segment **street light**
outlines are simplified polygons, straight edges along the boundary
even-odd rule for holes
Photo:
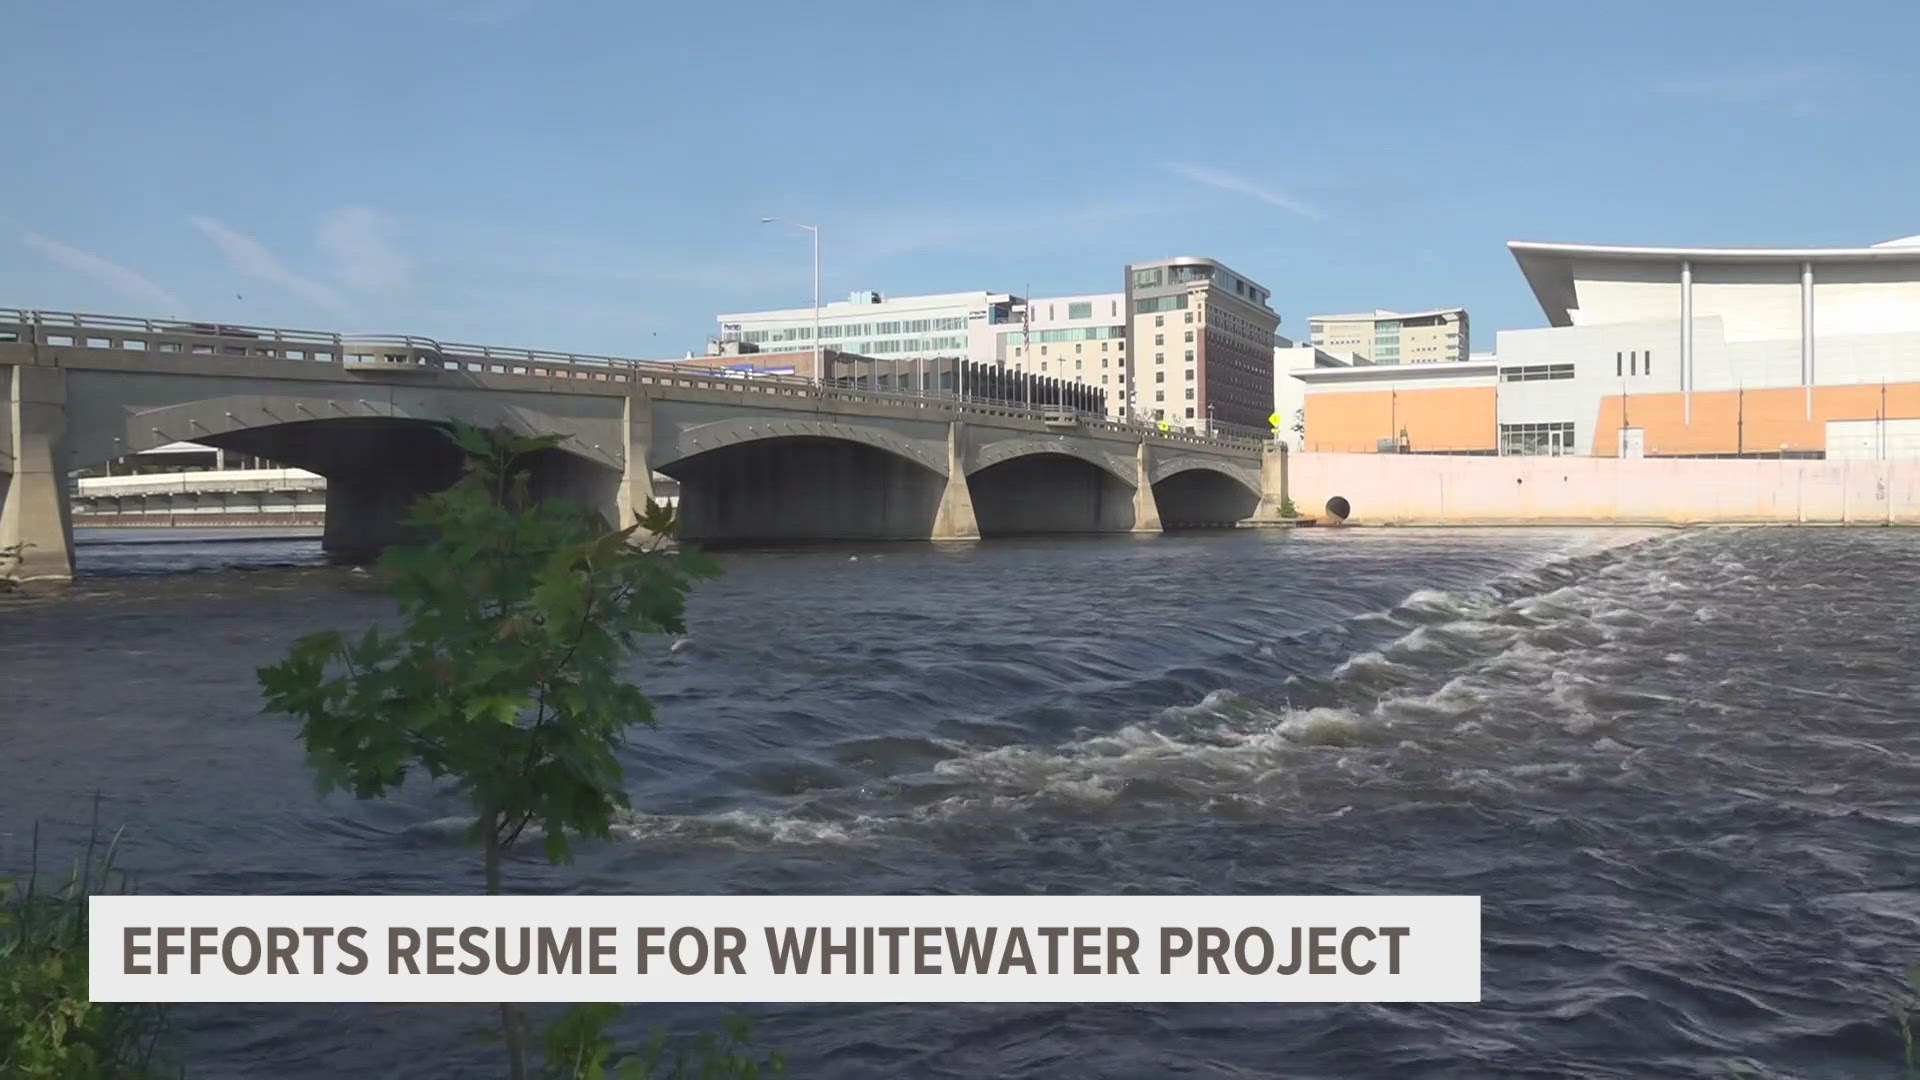
[[[823,352],[820,335],[820,321],[819,230],[817,226],[788,221],[772,217],[762,217],[761,223],[784,223],[804,229],[813,234],[814,309],[813,330],[814,364],[816,383],[824,388],[825,374],[823,366]]]

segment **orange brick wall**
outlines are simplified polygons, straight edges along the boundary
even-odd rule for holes
[[[1328,392],[1309,391],[1305,397],[1305,425],[1304,448],[1311,451],[1350,452],[1375,452],[1378,439],[1396,437],[1404,428],[1412,450],[1492,450],[1496,444],[1496,390],[1495,386]]]
[[[1594,431],[1593,456],[1617,457],[1620,430],[1623,426],[1643,429],[1645,455],[1710,454],[1788,450],[1825,450],[1825,421],[1876,418],[1882,414],[1882,386],[1870,385],[1814,387],[1810,420],[1807,413],[1805,388],[1793,387],[1693,393],[1691,423],[1686,423],[1684,393],[1611,396],[1602,399]],[[1899,383],[1885,386],[1885,415],[1889,418],[1920,418],[1920,383]],[[1313,430],[1309,419],[1309,442]]]

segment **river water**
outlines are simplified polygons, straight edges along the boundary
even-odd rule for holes
[[[1897,1075],[1902,1046],[1884,1001],[1920,954],[1920,622],[1920,532],[1757,528],[1718,530],[1313,530],[733,552],[693,599],[687,647],[652,647],[633,664],[660,713],[625,756],[636,814],[569,868],[548,869],[529,853],[510,869],[524,890],[638,893],[1466,893],[1484,896],[1484,1001],[1469,1005],[756,1007],[758,1044],[786,1052],[798,1077],[1879,1077]],[[315,797],[288,720],[261,715],[253,673],[303,631],[388,617],[363,575],[320,565],[312,536],[146,544],[113,532],[80,549],[89,575],[61,597],[0,601],[0,867],[19,867],[35,819],[56,844],[82,831],[96,792],[107,826],[128,825],[124,859],[147,890],[222,893],[454,892],[478,890],[477,859],[456,840],[458,803],[424,784],[377,804]],[[486,1009],[443,1006],[183,1007],[182,1045],[195,1077],[487,1076]],[[714,1024],[719,1009],[633,1007],[628,1031]]]

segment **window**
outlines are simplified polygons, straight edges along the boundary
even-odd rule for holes
[[[1185,322],[1191,324],[1194,320],[1194,313],[1190,311],[1185,312]]]
[[[1165,372],[1163,371],[1156,371],[1155,378],[1156,383],[1164,383],[1165,379]]]
[[[1184,359],[1188,362],[1192,362],[1194,359],[1194,350],[1189,349],[1185,351]]]
[[[1651,374],[1651,351],[1649,350],[1643,354],[1643,374]]]
[[[1629,375],[1638,375],[1638,351],[1631,351],[1629,354],[1629,366],[1628,371]]]
[[[1165,402],[1165,394],[1164,390],[1157,390],[1155,393],[1155,402]]]
[[[1139,270],[1133,272],[1133,284],[1135,288],[1149,288],[1158,287],[1162,282],[1162,270],[1158,268]]]
[[[1616,351],[1616,377],[1624,375],[1623,362],[1623,353]]]
[[[1154,358],[1154,363],[1159,364],[1164,363],[1164,353],[1155,353]]]
[[[1195,415],[1194,407],[1188,406],[1185,411],[1185,416],[1192,419]]]
[[[1156,327],[1160,327],[1164,325],[1164,315],[1156,315],[1154,324]]]
[[[1074,343],[1074,352],[1078,354],[1082,352],[1082,345],[1079,343]]]
[[[1154,343],[1156,346],[1160,346],[1164,345],[1164,334],[1156,334],[1154,337]]]
[[[1195,390],[1192,386],[1185,389],[1185,398],[1192,401],[1195,397]]]
[[[1068,304],[1068,320],[1088,319],[1092,317],[1092,302],[1076,302]]]
[[[1184,340],[1187,342],[1194,342],[1194,332],[1190,330],[1184,332]]]
[[[1574,453],[1574,422],[1545,423],[1500,424],[1500,453],[1507,455],[1536,456],[1564,456]]]
[[[1571,379],[1575,377],[1574,364],[1555,364],[1551,365],[1535,365],[1500,368],[1501,381],[1512,382]]]
[[[1195,369],[1190,368],[1185,371],[1185,378],[1190,381],[1195,378]]]
[[[1188,298],[1186,294],[1175,295],[1136,300],[1134,306],[1135,314],[1143,314],[1188,308]]]

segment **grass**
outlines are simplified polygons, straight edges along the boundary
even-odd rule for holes
[[[24,883],[0,877],[0,1077],[28,1080],[92,1080],[99,1077],[143,1080],[169,1074],[158,1065],[157,1052],[168,1023],[164,1006],[91,1002],[88,981],[88,898],[127,891],[127,876],[113,868],[121,833],[101,842],[97,798],[86,851],[62,880],[50,885],[40,877],[39,825],[34,828],[29,866]]]

